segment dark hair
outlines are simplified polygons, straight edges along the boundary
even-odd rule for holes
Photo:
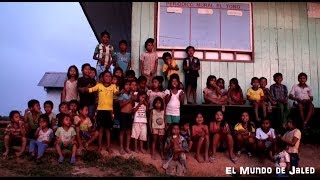
[[[86,107],[88,107],[88,105],[81,103],[80,105],[79,103],[78,110],[78,111],[82,110]]]
[[[276,142],[276,147],[281,151],[285,150],[287,146],[287,145],[284,141],[280,140]]]
[[[220,81],[222,81],[223,87],[224,90],[225,88],[225,82],[223,78],[219,78],[218,77],[217,82]]]
[[[115,67],[113,71],[113,74],[114,76],[116,71],[121,71],[121,72],[123,76],[123,71],[121,67]]]
[[[14,110],[10,112],[9,115],[10,120],[12,120],[14,115],[15,114],[19,114],[20,117],[20,112],[16,110]]]
[[[54,105],[52,101],[50,100],[48,100],[44,102],[44,107],[46,105],[50,105],[52,109]]]
[[[58,126],[63,126],[63,120],[67,117],[69,117],[71,120],[71,116],[68,114],[64,113],[60,113],[58,119]]]
[[[99,79],[103,78],[103,74],[104,76],[103,72],[101,73],[100,73],[98,77]]]
[[[241,87],[240,87],[237,79],[236,78],[232,78],[229,82],[229,88],[231,84],[235,84],[236,88],[235,89],[238,93],[241,89]]]
[[[74,99],[69,102],[69,106],[72,104],[76,104],[78,107],[79,103],[76,99]]]
[[[142,76],[139,77],[137,81],[137,83],[141,83],[143,81],[147,81],[147,78],[146,77],[142,75]]]
[[[121,44],[125,44],[127,47],[128,44],[126,40],[121,40],[119,43],[119,47]]]
[[[96,68],[92,67],[91,66],[90,70],[95,72],[96,75],[97,73],[97,72]]]
[[[67,79],[70,79],[71,77],[70,71],[72,67],[73,68],[74,68],[76,72],[75,78],[78,79],[79,75],[79,73],[78,68],[74,65],[73,65],[69,67],[67,73]]]
[[[302,72],[298,75],[298,79],[303,76],[307,77],[306,78],[307,80],[308,77],[306,73]]]
[[[155,106],[156,102],[160,101],[161,105],[160,110],[164,110],[164,102],[162,98],[160,97],[156,97],[153,101],[153,105],[152,103],[154,110],[156,107]]]
[[[171,123],[170,127],[170,131],[169,131],[171,135],[171,132],[174,126],[178,126],[180,128],[178,123]]]
[[[217,78],[213,75],[209,75],[207,79],[206,86],[208,88],[210,88],[210,82],[212,79],[216,79]]]
[[[145,91],[141,90],[139,91],[138,92],[137,97],[137,101],[139,101],[140,97],[140,96],[145,95],[147,95]]]
[[[195,52],[195,48],[192,46],[188,46],[185,50],[185,51],[187,54],[189,49],[193,49]]]
[[[102,77],[107,73],[109,73],[111,76],[112,78],[112,73],[110,71],[106,70],[100,74],[103,74],[101,75]]]
[[[248,126],[248,131],[251,132],[254,127],[255,129],[255,125],[250,119],[250,114],[246,111],[245,111],[241,113],[241,116],[245,113],[247,113],[249,117]],[[240,121],[238,122],[242,123],[242,119],[240,117]]]
[[[284,76],[280,73],[275,73],[273,76],[274,81],[277,77],[282,77]]]
[[[271,126],[271,120],[267,118],[265,118],[261,120],[260,125],[262,125],[264,121],[269,121],[269,122]]]
[[[127,77],[131,76],[135,77],[135,71],[133,70],[128,70],[127,72],[126,70],[125,76]]]
[[[254,76],[251,80],[251,85],[253,85],[253,81],[257,80],[258,82],[259,80],[259,78],[255,77]]]
[[[220,110],[216,112],[214,116],[214,121],[216,121],[215,117],[218,112],[221,112],[223,117],[223,118],[220,124],[220,127],[224,127],[226,123],[225,119],[224,118],[224,113]]]
[[[145,41],[145,45],[144,46],[146,50],[148,44],[151,43],[153,44],[154,43],[154,39],[153,38],[149,38]]]
[[[132,82],[127,79],[123,79],[122,84],[123,84],[123,88],[127,82],[128,83],[130,84]]]
[[[81,71],[83,71],[85,67],[89,66],[91,69],[91,65],[88,63],[86,63],[81,66]]]
[[[28,108],[30,108],[34,107],[35,104],[40,104],[40,102],[39,101],[35,99],[32,99],[28,101]]]
[[[166,58],[168,57],[172,58],[172,56],[169,52],[165,52],[164,54],[163,52],[162,58],[165,63]]]
[[[180,127],[184,126],[184,125],[189,123],[190,125],[190,122],[186,120],[182,120],[182,118],[179,123]]]
[[[59,111],[61,107],[61,106],[65,105],[68,106],[68,103],[66,102],[61,102],[59,105]]]
[[[153,76],[152,83],[153,81],[153,80],[157,80],[159,83],[159,91],[163,91],[164,89],[162,84],[164,80],[165,79],[161,76],[155,76],[154,78]],[[153,87],[152,88],[153,90]]]
[[[134,79],[129,81],[130,83],[135,82],[137,83],[137,78],[135,76]]]
[[[260,83],[263,79],[264,80],[267,82],[267,79],[265,77],[261,77],[259,80]]]
[[[170,78],[168,82],[168,88],[169,90],[173,89],[172,83],[173,79],[177,79],[178,83],[178,91],[180,88],[180,78],[178,74],[174,73],[175,74],[170,75]]]
[[[288,118],[287,123],[290,122],[295,128],[297,124],[297,122],[290,118]]]
[[[50,121],[49,120],[49,116],[46,114],[41,114],[39,117],[39,123],[41,119],[45,121],[49,127]]]
[[[110,33],[106,31],[102,31],[104,32],[101,32],[100,37],[104,37],[102,36],[107,35],[110,39]]]

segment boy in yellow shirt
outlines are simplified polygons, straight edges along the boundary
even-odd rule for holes
[[[178,65],[177,65],[175,60],[173,59],[172,58],[171,54],[169,52],[165,52],[162,57],[163,60],[165,64],[163,66],[163,72],[169,81],[171,75],[174,74],[178,74],[178,69],[179,71]]]
[[[111,84],[112,76],[112,74],[108,71],[104,71],[102,76],[103,78],[102,83],[98,83],[98,84],[91,88],[81,88],[80,91],[89,93],[98,92],[98,98],[99,96],[97,111],[98,109],[96,120],[97,125],[97,129],[99,129],[99,147],[98,151],[101,152],[102,148],[102,139],[104,131],[105,129],[106,133],[107,145],[107,149],[106,149],[110,155],[113,151],[110,148],[110,130],[113,126],[113,120],[112,116],[113,108],[113,96],[119,94],[119,90],[116,86],[115,84]]]
[[[266,108],[266,106],[264,102],[264,95],[263,90],[258,86],[260,85],[259,80],[257,77],[253,77],[251,80],[251,83],[252,87],[247,90],[247,98],[250,103],[254,108],[256,119],[259,122],[261,120],[258,115],[258,109],[260,106],[263,110],[263,118],[266,118],[267,113]]]

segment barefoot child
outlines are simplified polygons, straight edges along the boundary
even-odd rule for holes
[[[77,100],[74,99],[70,101],[68,105],[70,106],[68,106],[70,117],[71,115],[72,122],[73,124],[74,117],[78,115],[79,115],[78,110],[78,108],[79,104]]]
[[[170,126],[170,135],[166,140],[164,150],[165,155],[166,153],[166,163],[162,167],[166,170],[166,174],[169,175],[178,176],[182,176],[186,174],[187,168],[186,154],[184,154],[188,152],[188,146],[187,142],[179,133],[179,125],[176,123],[172,123]]]
[[[142,53],[140,57],[140,67],[141,75],[146,77],[147,81],[147,87],[150,88],[152,83],[152,79],[156,76],[158,64],[158,56],[156,51],[154,51],[154,39],[150,38],[148,38],[145,43],[145,46],[146,52]]]
[[[16,156],[19,157],[20,157],[25,150],[27,142],[26,136],[26,132],[25,128],[24,123],[25,122],[21,121],[21,117],[19,111],[11,111],[9,115],[9,116],[11,123],[7,125],[7,126],[4,133],[4,139],[5,151],[3,154],[4,157],[7,157],[9,152],[9,144],[13,142],[17,142],[22,145],[19,152],[16,152]]]
[[[96,120],[97,125],[97,129],[99,129],[99,146],[98,151],[101,152],[102,150],[102,140],[104,132],[105,130],[106,134],[107,144],[107,149],[106,149],[108,153],[112,154],[113,152],[110,147],[110,133],[111,129],[113,126],[113,120],[112,116],[113,108],[113,97],[114,95],[118,95],[119,91],[119,89],[113,84],[111,84],[112,76],[112,75],[109,71],[105,71],[101,74],[103,74],[103,82],[98,84],[91,88],[81,88],[80,90],[83,92],[90,92],[88,93],[98,92],[98,98],[99,96],[97,111],[98,109]]]
[[[209,160],[212,162],[214,161],[214,157],[216,153],[217,149],[222,143],[226,143],[228,147],[229,155],[230,158],[233,163],[234,163],[238,160],[237,159],[233,151],[234,149],[234,143],[230,130],[229,126],[224,120],[222,111],[218,111],[217,113],[216,111],[214,122],[213,120],[210,124],[210,132],[213,136],[212,143],[212,155]]]
[[[203,91],[203,95],[205,102],[205,103],[210,104],[217,104],[222,105],[227,103],[227,96],[222,96],[223,93],[222,92],[220,88],[217,84],[216,81],[216,77],[212,75],[211,75],[207,77],[206,89],[205,87]]]
[[[166,124],[164,106],[164,102],[162,98],[160,97],[156,97],[153,102],[152,106],[153,108],[150,113],[149,123],[152,134],[152,144],[151,155],[153,160],[157,159],[156,158],[155,152],[156,144],[159,144],[159,149],[162,160],[163,158],[163,138],[165,134],[165,126]]]
[[[247,151],[249,158],[252,157],[251,151],[252,152],[255,140],[255,124],[250,121],[248,112],[243,112],[241,116],[241,122],[237,123],[234,128],[236,139],[237,148],[238,150],[237,155],[240,156],[243,151]]]
[[[132,114],[133,102],[131,90],[131,83],[127,80],[126,79],[123,81],[124,85],[123,91],[120,95],[118,99],[120,106],[121,110],[120,111],[120,154],[122,155],[126,153],[130,154],[131,152],[130,148],[131,132],[133,121]],[[124,139],[126,140],[124,146]]]
[[[204,162],[201,160],[200,159],[200,151],[202,147],[203,143],[205,147],[204,161],[206,162],[208,162],[209,144],[209,133],[208,126],[204,124],[204,118],[202,114],[201,113],[197,113],[196,120],[196,124],[192,126],[192,136],[193,142],[197,142],[197,146],[196,155],[195,157],[198,162]]]
[[[138,100],[138,102],[135,102],[135,104],[132,110],[132,111],[134,114],[134,119],[132,127],[132,132],[131,136],[134,140],[134,147],[135,147],[134,151],[137,152],[138,152],[138,140],[139,138],[140,146],[140,150],[144,155],[146,152],[143,147],[143,142],[146,141],[147,141],[147,115],[146,115],[148,107],[147,98],[147,96],[145,92],[144,91],[140,91],[137,96]]]
[[[260,84],[260,88],[263,90],[264,96],[264,101],[266,105],[266,107],[271,114],[272,110],[272,106],[275,105],[276,105],[276,103],[273,99],[272,95],[270,91],[266,86],[267,86],[267,79],[265,77],[261,77],[259,80]]]
[[[85,141],[84,148],[87,149],[89,145],[97,139],[99,135],[99,132],[94,128],[90,119],[88,116],[88,106],[84,105],[80,105],[79,108],[79,115],[76,115],[74,118],[74,123],[76,126],[77,139],[78,143],[79,149],[83,149],[83,140]]]
[[[39,126],[40,126],[37,130],[35,135],[37,138],[37,140],[31,140],[29,147],[29,152],[31,156],[31,157],[33,160],[36,156],[36,161],[39,162],[40,162],[47,148],[54,137],[52,129],[49,126],[49,118],[46,114],[42,114],[39,118]],[[37,153],[37,158],[36,155],[36,151]]]
[[[75,164],[76,159],[75,157],[77,148],[76,143],[76,139],[75,141],[76,136],[76,132],[74,128],[72,127],[71,126],[71,119],[70,115],[66,114],[62,114],[62,127],[59,127],[55,133],[56,137],[56,139],[55,148],[59,156],[58,162],[61,163],[64,161],[64,158],[62,154],[62,149],[67,149],[71,151],[72,151],[72,158],[71,156],[70,164]]]
[[[286,150],[286,143],[285,143],[282,141],[277,141],[276,152],[276,153],[273,160],[275,161],[275,167],[279,168],[283,168],[285,169],[285,173],[280,173],[276,174],[278,178],[279,177],[288,177],[288,173],[290,169],[290,157],[287,151]]]
[[[49,128],[53,129],[54,124],[57,120],[56,119],[56,114],[52,111],[53,109],[53,102],[49,100],[44,102],[44,107],[45,113],[49,118]]]
[[[266,154],[263,152],[267,151],[270,159],[272,159],[273,155],[273,154],[275,151],[275,143],[276,139],[275,132],[273,128],[271,128],[271,124],[269,119],[265,119],[261,121],[261,127],[256,130],[257,147],[257,151],[258,155],[263,158],[263,156]]]
[[[229,82],[229,88],[227,94],[228,100],[228,104],[233,105],[243,105],[245,102],[243,95],[243,93],[241,87],[240,87],[237,79],[236,78],[232,78]]]
[[[247,98],[250,103],[253,107],[255,112],[256,120],[256,121],[260,122],[259,114],[258,113],[259,108],[260,106],[263,110],[263,118],[266,118],[267,113],[266,110],[266,106],[264,102],[264,94],[262,89],[260,88],[259,87],[259,80],[257,77],[253,77],[251,80],[251,83],[252,87],[247,90]]]
[[[190,123],[188,121],[184,120],[182,121],[180,121],[180,135],[186,139],[189,146],[189,151],[191,150],[193,143],[191,138]]]
[[[61,101],[70,102],[68,101],[74,100],[78,100],[77,82],[79,76],[79,72],[77,67],[74,65],[73,65],[68,68],[67,79],[64,83],[64,87],[62,93]]]

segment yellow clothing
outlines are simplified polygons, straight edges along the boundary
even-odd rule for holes
[[[264,96],[263,90],[260,88],[259,87],[257,91],[256,89],[256,91],[251,88],[250,87],[247,91],[247,96],[248,96],[252,99],[258,101],[260,100],[262,96]]]
[[[171,75],[176,73],[177,75],[178,73],[178,71],[176,70],[168,70],[168,67],[170,67],[166,64],[164,64],[163,67],[163,72],[166,72],[167,70],[167,74],[166,74],[168,79],[169,79]],[[178,67],[175,60],[173,58],[170,62],[172,67]]]
[[[113,96],[119,91],[117,87],[113,84],[109,85],[111,86],[105,87],[103,84],[99,83],[98,84],[91,88],[89,88],[89,93],[96,92],[98,91],[98,105],[97,110],[113,110]]]
[[[255,128],[253,124],[249,123],[248,122],[248,126],[247,128],[248,130],[247,130],[249,133],[250,136],[252,132],[253,134],[255,132]],[[242,125],[242,123],[237,123],[234,128],[235,132],[236,131],[246,130]],[[251,130],[249,130],[250,125],[251,126]]]

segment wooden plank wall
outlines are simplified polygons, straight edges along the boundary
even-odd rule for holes
[[[244,92],[250,87],[250,81],[253,76],[268,78],[268,86],[273,83],[273,74],[280,71],[284,77],[283,83],[288,86],[289,92],[293,84],[297,82],[297,75],[302,71],[308,74],[308,84],[312,86],[314,94],[314,103],[318,108],[320,104],[319,96],[320,92],[320,19],[310,18],[307,17],[307,6],[306,2],[254,2],[253,7],[254,39],[255,57],[255,63],[201,62],[200,76],[198,79],[198,87],[197,91],[198,97],[198,103],[203,103],[202,91],[205,87],[207,77],[211,74],[225,79],[227,88],[229,79],[236,77]],[[139,56],[144,50],[144,42],[149,37],[154,38],[154,2],[133,2],[132,13],[132,52],[133,60],[137,62]],[[160,58],[159,61],[158,73],[160,76],[163,62]],[[133,68],[138,73],[138,63],[134,63]],[[184,76],[181,70],[179,75],[183,82]],[[182,70],[182,61],[178,61],[178,65]]]

